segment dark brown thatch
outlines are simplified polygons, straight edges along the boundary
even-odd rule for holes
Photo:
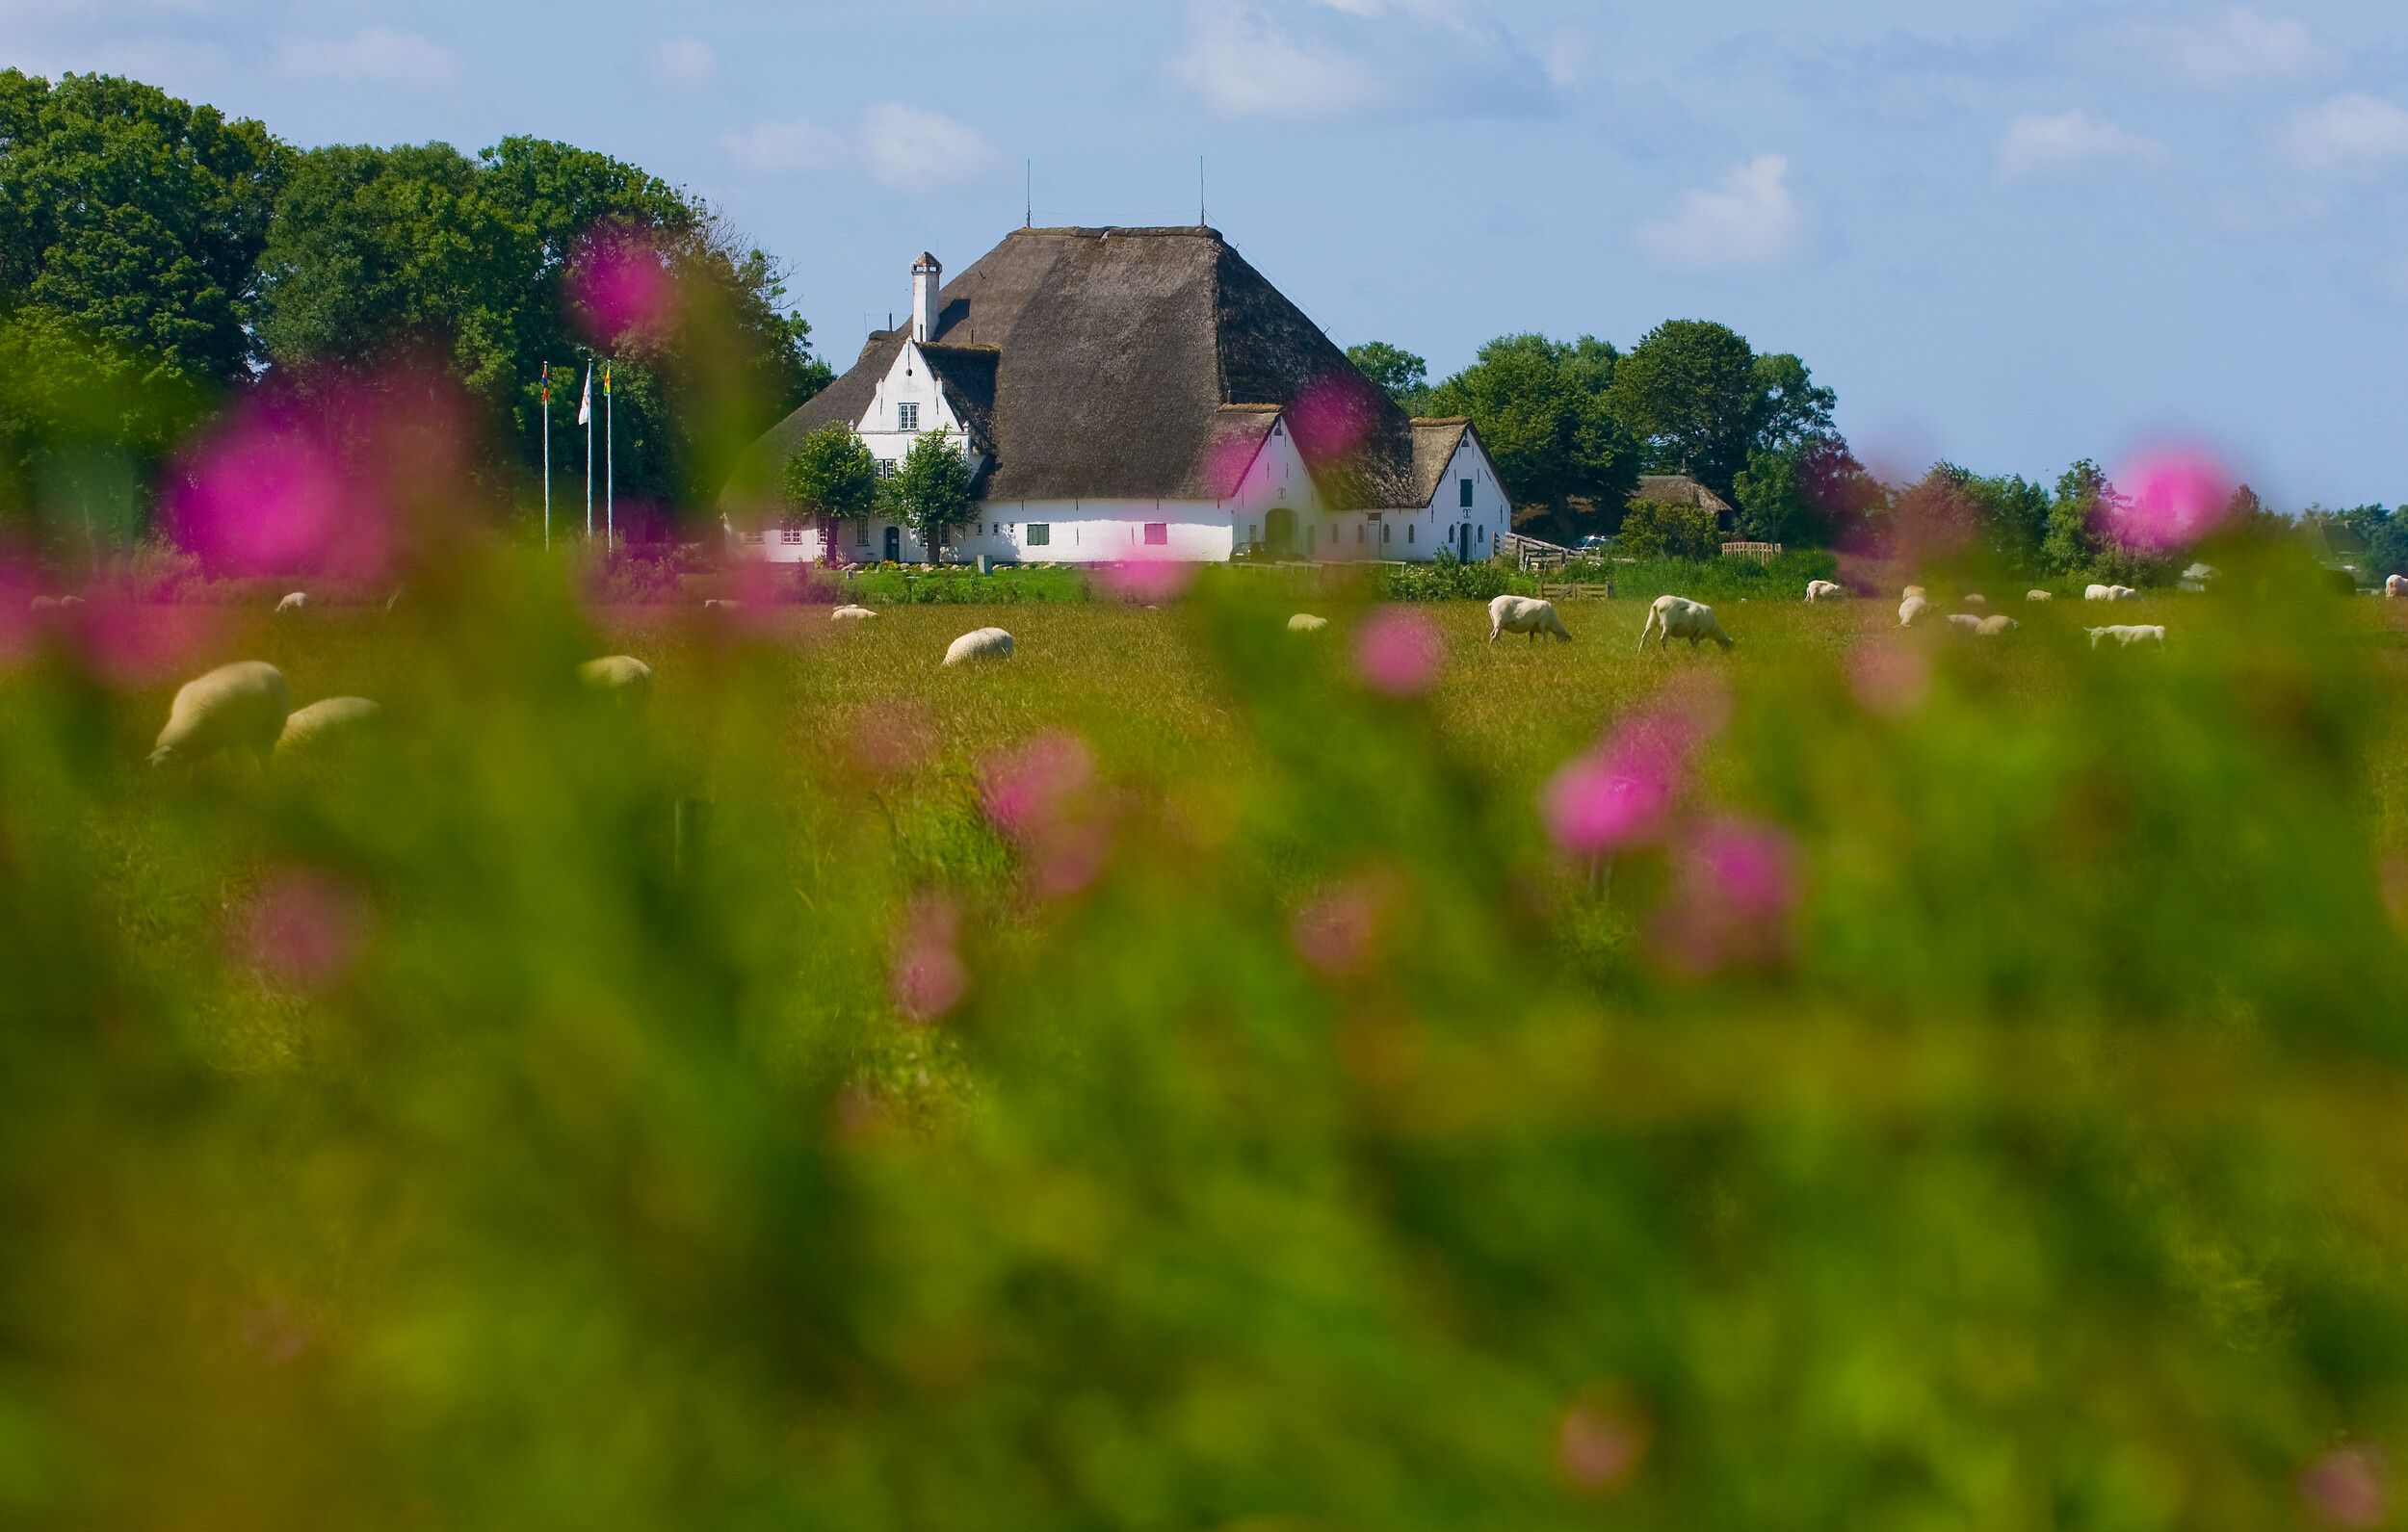
[[[1411,423],[1413,453],[1412,476],[1407,499],[1399,503],[1417,509],[1428,506],[1440,488],[1441,481],[1472,423],[1467,416],[1441,418],[1415,418]]]
[[[1413,434],[1400,411],[1306,318],[1212,229],[1020,229],[943,287],[929,364],[993,465],[981,493],[993,500],[1222,498],[1273,423],[1269,412],[1230,406],[1281,406],[1324,500],[1354,508],[1403,505],[1416,479]],[[909,332],[903,328],[872,334],[854,367],[765,436],[758,450],[777,457],[818,427],[859,420]]]
[[[1699,506],[1720,514],[1730,512],[1731,506],[1706,486],[1685,474],[1670,475],[1642,475],[1630,499],[1632,503],[1666,504]]]

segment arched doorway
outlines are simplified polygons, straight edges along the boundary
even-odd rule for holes
[[[888,526],[884,531],[884,559],[889,562],[901,562],[901,537],[900,529],[894,526]]]
[[[1269,511],[1265,523],[1265,552],[1273,557],[1293,557],[1296,551],[1296,515],[1290,507],[1278,506]]]

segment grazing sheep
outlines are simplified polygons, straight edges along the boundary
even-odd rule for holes
[[[2387,599],[2408,599],[2408,577],[2396,574],[2388,576],[2385,584],[2385,595]]]
[[[2020,625],[2016,620],[2002,614],[1981,617],[1975,631],[1981,636],[1996,636],[2016,630]]]
[[[1287,631],[1293,633],[1317,633],[1324,630],[1328,627],[1327,619],[1315,614],[1297,613],[1288,618]]]
[[[1847,595],[1845,587],[1831,581],[1817,580],[1809,583],[1806,588],[1805,601],[1812,603],[1843,599]]]
[[[2115,586],[2094,583],[2085,586],[2084,597],[2085,601],[2110,601],[2115,599]]]
[[[172,700],[170,716],[148,760],[154,767],[172,763],[194,764],[222,749],[248,749],[264,765],[274,749],[290,710],[286,680],[274,665],[250,660],[221,666],[182,686]]]
[[[306,593],[301,591],[294,591],[283,596],[275,606],[275,610],[277,614],[282,614],[301,611],[309,605],[309,599]]]
[[[383,710],[376,701],[358,697],[331,697],[294,711],[286,719],[274,750],[279,759],[316,747],[331,738],[350,735],[380,720]]]
[[[1702,639],[1713,639],[1727,652],[1736,642],[1724,632],[1711,607],[1674,595],[1663,595],[1653,603],[1641,634],[1640,649],[1642,654],[1652,633],[1658,635],[1660,649],[1668,650],[1669,642],[1676,637],[1688,639],[1693,651]]]
[[[2104,639],[2112,639],[2117,645],[2127,647],[2140,643],[2151,642],[2162,645],[2165,634],[2164,625],[2116,625],[2086,629],[2092,648],[2096,649]]]
[[[1947,615],[1946,620],[1951,627],[1960,631],[1971,632],[1978,631],[1982,619],[1970,613],[1955,613]]]
[[[2028,602],[2045,603],[2054,601],[2054,595],[2050,590],[2035,588],[2028,590],[2026,598]]]
[[[1927,589],[1920,584],[1909,584],[1901,591],[1902,599],[1927,599]]]
[[[988,661],[1001,661],[1010,658],[1014,651],[1013,639],[1008,632],[999,628],[989,627],[972,631],[957,637],[948,648],[942,663],[947,666]]]
[[[38,614],[73,608],[82,605],[82,598],[75,596],[56,597],[38,595],[32,598],[30,605],[31,611]]]
[[[597,659],[581,664],[577,671],[578,680],[589,689],[608,694],[624,703],[641,703],[649,697],[654,673],[646,663],[630,656],[619,655]]]
[[[1509,594],[1494,597],[1488,607],[1492,629],[1489,642],[1495,642],[1503,634],[1528,635],[1533,644],[1541,634],[1548,634],[1568,644],[1573,639],[1551,602]]]
[[[865,620],[879,616],[877,611],[858,605],[851,604],[834,609],[831,614],[831,620],[840,622]]]
[[[1927,615],[1931,610],[1930,604],[1926,598],[1919,594],[1909,596],[1902,601],[1898,610],[1898,625],[1902,628],[1911,628]]]
[[[726,610],[741,610],[745,605],[741,600],[729,598],[710,598],[702,602],[702,608],[705,611]]]
[[[1968,593],[1961,598],[1964,605],[1976,607],[1986,606],[1986,597],[1978,593]]]

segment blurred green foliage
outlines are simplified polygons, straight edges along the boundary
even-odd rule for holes
[[[1288,635],[1284,592],[1242,570],[1203,579],[1180,608],[907,609],[834,633],[822,615],[585,611],[555,571],[465,545],[397,608],[275,621],[133,612],[184,660],[150,682],[102,684],[66,627],[0,673],[0,1521],[22,1526],[1426,1526],[2266,1528],[2304,1520],[2301,1476],[2345,1443],[2408,1444],[2408,1046],[2396,995],[2408,889],[2408,767],[2397,708],[2408,639],[2391,607],[2333,600],[2244,548],[2214,554],[2250,592],[2118,609],[2170,629],[2162,652],[2091,652],[2078,603],[2032,609],[2009,642],[1896,632],[1872,606],[1732,605],[1733,654],[1641,656],[1584,619],[1573,646],[1489,645],[1476,606],[1434,606],[1445,666],[1421,696],[1373,693],[1354,675],[1366,605],[1331,602],[1331,634]],[[278,662],[296,697],[376,696],[391,727],[309,764],[156,777],[139,764],[176,679],[236,656]],[[1692,718],[1699,744],[1664,830],[1602,867],[1554,850],[1533,805],[1555,768],[1642,711]],[[1791,848],[1795,891],[1701,965],[1681,922],[1701,836],[1736,815]],[[648,710],[581,692],[572,666],[620,649],[655,667]],[[937,666],[946,640],[984,620],[1014,630],[1018,656],[978,672]]]

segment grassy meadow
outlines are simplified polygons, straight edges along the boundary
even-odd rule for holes
[[[2175,1528],[2378,1523],[2408,1418],[2408,1034],[2395,995],[2408,927],[2408,617],[2230,551],[2231,595],[1992,606],[2024,623],[2002,638],[1896,629],[1894,603],[1723,602],[1736,651],[1638,652],[1639,602],[1566,604],[1574,643],[1488,641],[1479,606],[1317,597],[1327,632],[1295,636],[1264,582],[1211,577],[1165,603],[896,607],[852,625],[812,608],[588,607],[543,563],[468,558],[384,610],[96,609],[0,655],[0,1522],[81,1526],[1903,1526]],[[383,727],[275,766],[142,765],[178,679],[235,657],[278,664],[298,704],[351,693],[384,704]],[[653,667],[647,702],[584,690],[575,664],[619,652]],[[940,668],[954,636],[991,621],[1018,641],[1008,663]],[[2162,621],[2164,650],[2092,651],[2081,626]]]

